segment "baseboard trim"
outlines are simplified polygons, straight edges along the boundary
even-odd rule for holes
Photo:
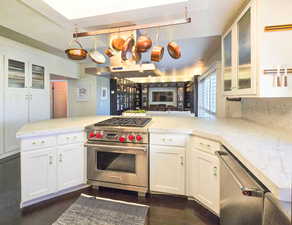
[[[21,202],[20,204],[20,208],[23,209],[33,205],[47,201],[55,198],[60,196],[75,192],[79,191],[83,189],[86,189],[91,186],[86,184],[82,184],[71,188],[66,189],[55,193],[44,196],[31,200],[25,202]]]

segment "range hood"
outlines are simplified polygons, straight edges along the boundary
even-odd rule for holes
[[[86,73],[95,75],[104,76],[125,77],[140,77],[157,76],[159,75],[155,73],[156,68],[155,64],[154,64],[150,62],[138,62],[138,63],[130,58],[126,61],[123,61],[121,56],[121,52],[115,51],[115,52],[114,56],[110,57],[110,66],[103,67],[97,66],[99,67],[94,67],[86,68],[85,71]],[[109,41],[109,47],[112,41],[112,40],[116,38],[121,37],[126,40],[127,38],[131,36],[136,40],[137,40],[137,35],[138,31],[130,31],[126,32],[116,33],[110,34]],[[144,54],[149,54],[149,52],[148,52]]]

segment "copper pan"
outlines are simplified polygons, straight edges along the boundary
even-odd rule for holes
[[[107,48],[104,52],[104,54],[108,56],[109,58],[115,55],[114,54],[114,53],[112,49],[111,48]]]
[[[143,35],[139,37],[137,41],[136,46],[138,52],[148,52],[146,51],[152,47],[152,40],[148,37],[144,35]]]
[[[132,49],[134,46],[135,42],[133,37],[131,36],[129,37],[128,37],[123,46],[121,56],[123,61],[127,61],[128,59],[128,58],[127,54],[132,51]]]
[[[164,47],[162,46],[156,46],[152,49],[151,56],[151,60],[157,62],[161,61],[162,58],[164,54]]]
[[[173,58],[175,59],[179,59],[181,56],[181,50],[179,45],[174,42],[169,42],[167,47],[169,55]]]
[[[66,50],[65,51],[66,55],[67,53],[68,58],[72,59],[73,60],[81,60],[86,59],[87,55],[88,52],[84,49],[83,48],[81,44],[76,40],[72,40],[69,44],[69,46],[72,46],[73,42],[77,44],[80,47],[78,48],[70,48]]]
[[[119,37],[114,39],[113,39],[111,43],[111,44],[113,48],[114,49],[118,51],[121,51],[123,47],[124,43],[125,45],[125,40],[123,38]]]

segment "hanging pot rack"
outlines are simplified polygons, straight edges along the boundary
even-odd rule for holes
[[[186,24],[191,23],[191,19],[192,18],[188,17],[188,10],[186,6],[185,8],[185,17],[182,19],[178,19],[169,21],[153,23],[148,24],[134,25],[129,26],[117,27],[110,28],[97,30],[93,31],[85,32],[81,32],[77,33],[77,32],[73,34],[73,38],[86,37],[95,36],[103,34],[107,34],[124,32],[129,31],[146,29],[155,28],[165,27],[170,26]]]

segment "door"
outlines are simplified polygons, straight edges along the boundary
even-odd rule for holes
[[[30,89],[29,102],[29,121],[32,122],[43,120],[50,119],[50,101],[48,87],[48,81],[47,83],[48,77],[46,67],[38,64],[30,64],[31,78],[29,82]]]
[[[151,145],[150,150],[150,191],[162,192],[167,193],[173,194],[184,195],[185,193],[185,148],[180,148],[168,146],[159,146]]]
[[[190,166],[190,191],[193,196],[198,200],[218,214],[219,214],[219,172],[219,162],[218,158],[214,155],[209,154],[197,149],[192,149],[190,155],[192,164]]]
[[[58,147],[57,156],[58,168],[57,166],[58,187],[58,191],[75,186],[82,184],[84,181],[84,149],[83,144],[74,144],[72,145],[67,145]]]
[[[55,118],[66,118],[68,113],[67,111],[68,105],[68,85],[67,81],[52,81],[54,82],[51,82],[52,93],[51,91],[52,97],[51,95],[52,103],[52,117]]]
[[[5,83],[4,81],[5,87],[4,119],[5,123],[4,129],[5,143],[5,153],[14,152],[18,151],[19,147],[19,141],[16,137],[16,133],[22,126],[28,122],[28,103],[29,99],[28,90],[28,65],[24,58],[18,58],[6,57],[5,60]]]
[[[22,198],[22,202],[34,199],[52,193],[56,191],[56,150],[52,148],[48,148],[46,149],[36,150],[29,152],[23,152],[21,156],[21,182]]]

